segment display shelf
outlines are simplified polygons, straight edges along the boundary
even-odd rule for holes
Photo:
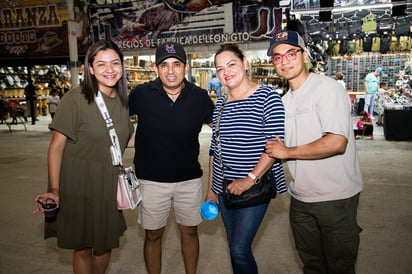
[[[279,76],[277,74],[273,65],[274,64],[268,63],[252,63],[250,66],[251,76],[251,80],[256,83],[258,84],[269,85],[275,87],[283,87],[284,83],[284,80]]]
[[[381,82],[385,83],[389,87],[394,87],[395,85],[396,79],[406,62],[411,59],[412,55],[411,53],[395,53],[391,54],[375,54],[365,55],[343,56],[331,57],[331,76],[333,77],[338,72],[345,74],[345,80],[347,89],[357,92],[364,92],[364,79],[369,72],[373,72],[377,67],[381,67],[385,70],[381,77]]]
[[[281,77],[274,75],[272,76],[268,75],[266,76],[254,75],[253,78],[258,79],[278,79]]]
[[[257,62],[251,64],[252,69],[254,67],[270,68],[274,68],[273,64],[271,63],[255,63]]]
[[[196,84],[202,88],[207,90],[207,85],[208,81],[212,78],[214,73],[216,72],[215,67],[206,66],[202,65],[204,66],[192,67],[191,70],[191,77],[195,79],[188,79],[192,81],[195,80]]]
[[[128,82],[128,86],[129,90],[130,90],[137,85],[150,81],[156,78],[156,74],[155,73],[152,69],[137,67],[126,67],[127,78]]]
[[[0,95],[4,97],[11,98],[15,98],[19,99],[20,98],[25,99],[24,92],[24,88],[7,88],[5,89],[0,89]]]
[[[67,66],[63,65],[62,66],[56,65],[47,65],[39,66],[38,65],[31,67],[20,66],[16,67],[0,67],[0,95],[10,101],[17,101],[23,105],[26,104],[25,86],[28,84],[29,73],[28,69],[30,69],[30,74],[36,88],[35,90],[37,98],[36,107],[38,115],[47,115],[48,112],[47,99],[50,93],[51,87],[59,89],[62,95],[70,86],[70,74],[67,70]]]

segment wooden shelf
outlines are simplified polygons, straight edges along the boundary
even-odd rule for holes
[[[126,71],[127,75],[128,83],[129,90],[133,88],[134,86],[148,82],[156,78],[156,76],[155,72],[151,69],[147,68],[135,67],[126,67]]]
[[[126,71],[133,71],[148,72],[154,72],[153,70],[148,68],[134,67],[126,67]]]
[[[196,69],[211,70],[215,70],[215,67],[191,67],[191,69]]]
[[[257,75],[253,75],[252,78],[261,79],[279,79],[282,77],[278,76],[271,75],[263,76]]]
[[[273,65],[273,64],[269,63],[265,63],[261,64],[254,63],[250,65],[250,70],[251,80],[256,83],[259,84],[272,86],[276,88],[277,87],[283,87],[285,84],[285,80],[277,74]]]
[[[271,68],[275,69],[274,68],[273,64],[269,63],[258,64],[254,63],[250,65],[252,66],[250,67],[258,67],[267,68]]]

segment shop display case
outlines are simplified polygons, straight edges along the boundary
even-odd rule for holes
[[[251,80],[254,82],[258,84],[269,85],[274,87],[281,86],[283,82],[283,79],[279,76],[277,74],[273,65],[274,64],[268,63],[252,63],[250,67],[251,75]]]
[[[2,67],[0,70],[0,95],[9,98],[16,98],[16,100],[24,99],[24,88],[27,83],[27,67]]]
[[[252,60],[252,64],[250,64],[250,76],[252,81],[258,84],[269,85],[275,87],[280,87],[284,86],[284,81],[281,77],[277,75],[273,66],[271,63],[257,63]],[[199,86],[207,90],[207,83],[212,77],[216,72],[214,65],[212,61],[193,61],[191,65],[191,75]]]
[[[195,84],[204,89],[207,90],[207,84],[208,82],[213,76],[216,72],[215,66],[214,65],[213,58],[206,54],[208,58],[196,58],[191,60],[189,74],[187,79],[191,82],[195,83]]]
[[[126,69],[128,83],[128,87],[129,91],[130,91],[136,86],[143,83],[147,82],[156,78],[156,76],[155,72],[151,69],[147,68],[135,67],[128,66]]]
[[[394,87],[396,83],[396,77],[403,69],[402,65],[412,58],[412,53],[395,53],[391,54],[379,54],[361,55],[347,56],[331,57],[331,76],[335,76],[338,71],[345,75],[345,80],[347,89],[356,92],[364,92],[364,79],[368,73],[374,71],[377,67],[381,67],[385,70],[381,77],[381,82],[386,83],[388,87]]]
[[[59,89],[61,96],[66,91],[70,89],[70,72],[67,71],[67,66],[47,65],[41,66],[28,67],[23,66],[13,67],[0,67],[0,94],[3,98],[21,103],[22,105],[26,104],[25,88],[28,83],[29,74],[28,69],[30,69],[30,75],[32,76],[33,82],[36,88],[37,104],[37,115],[47,115],[48,111],[47,100],[51,87],[54,87]]]
[[[214,73],[215,73],[215,68],[210,67],[208,68],[204,67],[202,68],[192,68],[191,71],[191,75],[193,79],[188,79],[195,83],[202,88],[207,90],[207,85],[208,81],[212,78]]]
[[[149,56],[142,58],[144,57],[133,56],[135,57],[126,57],[125,62],[127,77],[128,86],[129,92],[136,86],[155,79],[156,75],[153,69],[153,62],[149,61],[150,57]]]

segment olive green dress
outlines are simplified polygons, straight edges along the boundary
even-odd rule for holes
[[[79,87],[64,95],[51,124],[50,128],[63,134],[68,138],[63,155],[59,188],[61,192],[60,197],[60,207],[55,223],[46,221],[45,237],[57,236],[59,247],[71,249],[93,248],[95,251],[102,252],[119,246],[119,238],[127,228],[122,211],[118,210],[116,201],[118,168],[112,165],[109,148],[111,144],[106,126],[96,103],[88,104]],[[120,97],[111,98],[102,94],[108,110],[112,119],[123,152],[134,129],[130,122],[127,108],[122,107]]]

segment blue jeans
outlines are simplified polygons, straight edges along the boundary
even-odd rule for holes
[[[376,93],[371,93],[373,94],[366,94],[365,97],[365,102],[364,111],[368,111],[372,118],[372,115],[373,117],[375,103]]]
[[[228,244],[229,246],[232,266],[234,274],[257,274],[258,272],[257,265],[252,252],[252,242],[262,221],[268,206],[268,203],[259,205],[253,207],[238,209],[229,209],[225,208],[222,195],[218,195],[220,212],[226,231]]]

